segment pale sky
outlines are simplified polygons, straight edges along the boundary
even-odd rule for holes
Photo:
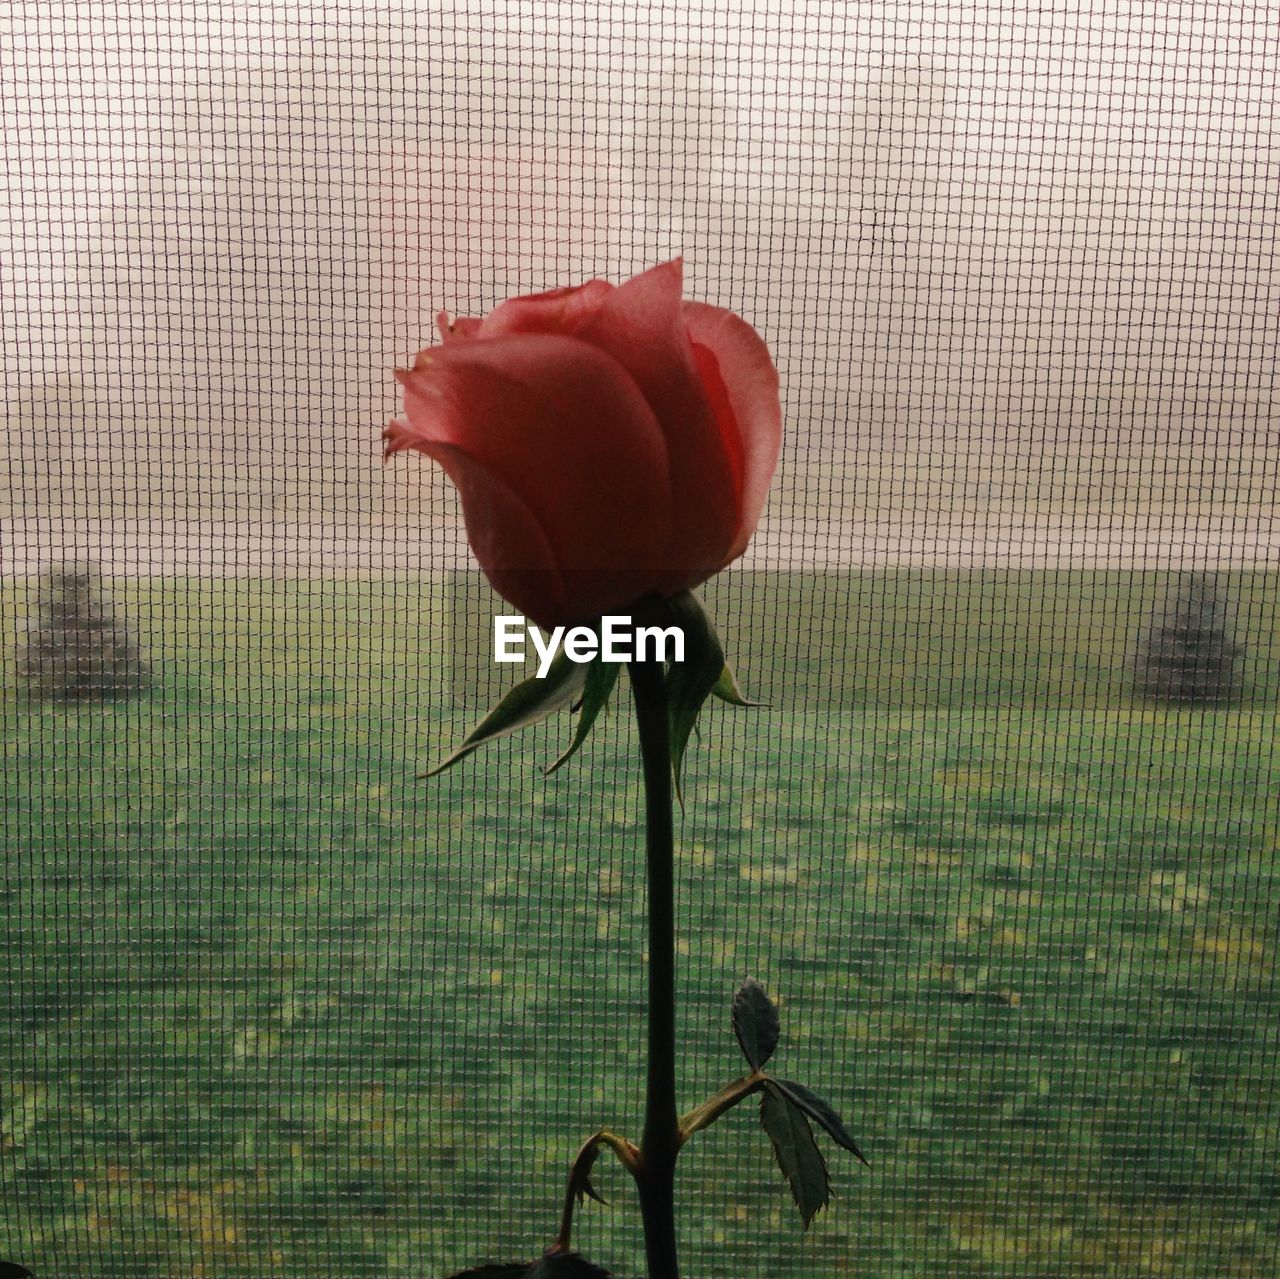
[[[396,395],[389,371],[431,340],[434,311],[481,312],[511,294],[602,275],[616,280],[681,252],[689,294],[740,310],[767,336],[783,375],[794,502],[805,505],[805,459],[826,458],[828,482],[866,506],[992,499],[992,485],[1046,486],[1079,451],[1146,458],[1156,490],[1196,496],[1206,455],[1278,457],[1280,147],[1275,128],[1280,65],[1280,5],[1104,1],[1029,9],[1024,0],[989,3],[750,3],[594,4],[118,2],[8,5],[1,15],[0,371],[10,399],[0,464],[2,515],[37,499],[117,514],[163,490],[167,509],[235,518],[285,513],[378,522],[406,485],[413,500],[446,501],[430,480],[382,476],[376,434]],[[920,487],[887,494],[865,461],[908,450],[924,469]]]

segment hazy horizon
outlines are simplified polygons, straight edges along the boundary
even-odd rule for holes
[[[601,275],[615,280],[682,253],[689,295],[738,309],[766,335],[782,372],[787,433],[781,480],[761,539],[794,540],[797,528],[898,518],[940,536],[966,520],[1020,517],[1033,530],[1081,513],[1122,527],[1147,514],[1188,536],[1231,539],[1244,518],[1265,545],[1280,456],[1280,413],[1275,406],[1280,300],[1274,243],[1280,192],[1274,84],[1280,82],[1280,26],[1229,9],[1138,4],[1028,13],[1014,3],[924,5],[898,17],[873,5],[682,4],[654,28],[635,18],[587,22],[591,5],[466,4],[438,14],[383,1],[346,6],[338,22],[327,4],[118,5],[90,16],[67,2],[0,17],[7,47],[1,371],[8,405],[0,455],[0,527],[11,544],[38,520],[107,528],[139,522],[445,530],[456,522],[452,491],[417,458],[381,468],[377,435],[397,403],[392,370],[434,339],[434,312],[482,313],[509,295]]]

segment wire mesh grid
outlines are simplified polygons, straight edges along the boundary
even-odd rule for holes
[[[624,702],[571,767],[544,780],[565,725],[544,726],[426,784],[413,775],[510,683],[487,646],[497,601],[469,556],[452,488],[420,458],[381,464],[380,431],[398,405],[392,370],[434,339],[435,312],[480,316],[507,297],[683,258],[686,295],[739,311],[766,337],[783,378],[783,464],[752,550],[704,592],[744,683],[768,709],[704,714],[678,831],[681,1097],[691,1104],[736,1071],[727,999],[750,972],[783,1002],[785,1062],[838,1102],[873,1166],[836,1165],[834,1205],[803,1235],[757,1125],[735,1112],[682,1160],[677,1191],[690,1276],[1271,1276],[1277,1268],[1277,692],[1276,139],[1280,12],[1268,4],[773,3],[475,3],[12,0],[0,17],[4,166],[0,535],[4,759],[0,1022],[0,1254],[46,1277],[442,1276],[479,1259],[530,1256],[550,1238],[570,1155],[600,1122],[635,1133],[641,1096],[643,893],[640,781]],[[604,1172],[582,1246],[621,1275],[640,1273],[639,1233],[622,1175]],[[38,651],[80,573],[95,596],[74,678]]]

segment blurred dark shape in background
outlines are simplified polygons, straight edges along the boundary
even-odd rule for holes
[[[1187,572],[1177,581],[1165,606],[1156,614],[1141,633],[1133,660],[1136,693],[1150,698],[1189,704],[1218,705],[1233,701],[1239,692],[1238,661],[1245,650],[1234,642],[1224,597],[1213,572]]]
[[[18,673],[27,694],[41,700],[72,701],[101,700],[141,693],[149,683],[149,670],[130,634],[114,617],[110,604],[102,595],[100,574],[92,563],[71,561],[53,568],[42,580],[36,612],[18,649]]]

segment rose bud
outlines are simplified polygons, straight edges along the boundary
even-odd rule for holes
[[[396,371],[404,392],[404,413],[385,430],[386,455],[413,448],[438,461],[458,489],[471,548],[496,591],[542,627],[588,623],[607,613],[624,613],[649,594],[669,597],[701,583],[741,555],[759,520],[780,449],[781,417],[778,374],[763,340],[749,324],[726,309],[682,300],[682,259],[676,258],[616,287],[601,280],[507,300],[482,319],[437,317],[443,343],[420,352],[411,370]]]

